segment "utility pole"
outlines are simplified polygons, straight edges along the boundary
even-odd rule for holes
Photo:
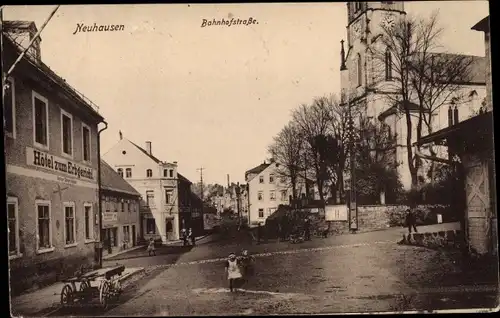
[[[203,218],[204,202],[204,194],[203,177],[203,172],[204,168],[202,167],[201,167],[196,170],[199,171],[200,171],[200,197],[202,202],[201,207],[201,212]]]
[[[240,204],[240,196],[241,194],[239,181],[236,186],[236,192],[237,208],[237,212],[239,220],[238,231],[241,227],[242,221],[242,219]]]
[[[354,124],[352,112],[351,93],[350,95],[350,91],[347,95],[348,111],[348,117],[349,145],[350,149],[349,153],[350,163],[350,185],[349,208],[349,227],[352,232],[356,232],[358,228],[358,213],[356,195],[356,190],[355,167],[355,147]]]

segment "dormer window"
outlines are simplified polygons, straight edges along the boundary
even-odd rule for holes
[[[118,168],[117,171],[117,172],[123,179],[123,169],[122,168]]]
[[[168,177],[168,169],[164,169],[163,172],[164,177]]]
[[[152,170],[151,169],[147,169],[146,172],[146,174],[148,178],[152,177]]]
[[[131,168],[126,168],[126,178],[130,178],[132,177],[132,173]]]

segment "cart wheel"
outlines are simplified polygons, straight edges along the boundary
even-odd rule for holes
[[[90,287],[90,285],[88,281],[84,280],[80,283],[80,287],[79,289],[80,291],[84,291],[86,289]]]
[[[105,281],[101,284],[100,289],[100,303],[103,309],[107,309],[110,293],[110,286],[108,282],[106,281]]]
[[[73,291],[71,285],[67,284],[63,287],[61,294],[61,304],[64,305],[70,304],[73,303]]]

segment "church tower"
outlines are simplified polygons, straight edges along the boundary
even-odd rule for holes
[[[382,71],[374,65],[375,63],[371,51],[381,42],[377,40],[382,33],[382,25],[394,25],[398,19],[405,16],[404,5],[402,1],[376,1],[372,2],[347,2],[347,13],[348,17],[347,34],[347,41],[341,40],[341,90],[344,103],[348,95],[350,101],[354,104],[361,104],[365,110],[367,117],[376,117],[379,112],[383,111],[384,107],[377,105],[373,105],[373,102],[378,99],[372,96],[375,92],[374,87]]]

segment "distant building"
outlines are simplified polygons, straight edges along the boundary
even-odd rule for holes
[[[121,251],[128,249],[137,245],[138,240],[140,236],[140,194],[111,167],[105,161],[101,160],[101,206],[103,213],[102,219],[103,223],[101,235],[104,243],[104,254],[112,252],[116,250]]]
[[[4,98],[4,146],[6,165],[6,183],[10,279],[10,286],[14,294],[36,285],[54,282],[65,276],[70,276],[82,266],[91,266],[97,262],[94,242],[99,241],[98,220],[98,124],[104,121],[96,107],[41,61],[39,40],[37,40],[8,77]],[[4,21],[2,62],[6,71],[24,50],[23,46],[38,33],[34,22],[14,21]]]
[[[275,212],[279,205],[288,205],[292,196],[292,190],[289,181],[286,177],[280,176],[278,167],[279,163],[273,162],[267,163],[265,162],[249,170],[245,174],[245,180],[247,183],[247,188],[246,197],[248,201],[247,210],[248,224],[253,227],[259,223],[264,223],[268,216]],[[310,197],[314,197],[314,185],[310,183],[308,194],[303,177],[299,179],[297,183],[296,196],[300,197],[304,194]]]

